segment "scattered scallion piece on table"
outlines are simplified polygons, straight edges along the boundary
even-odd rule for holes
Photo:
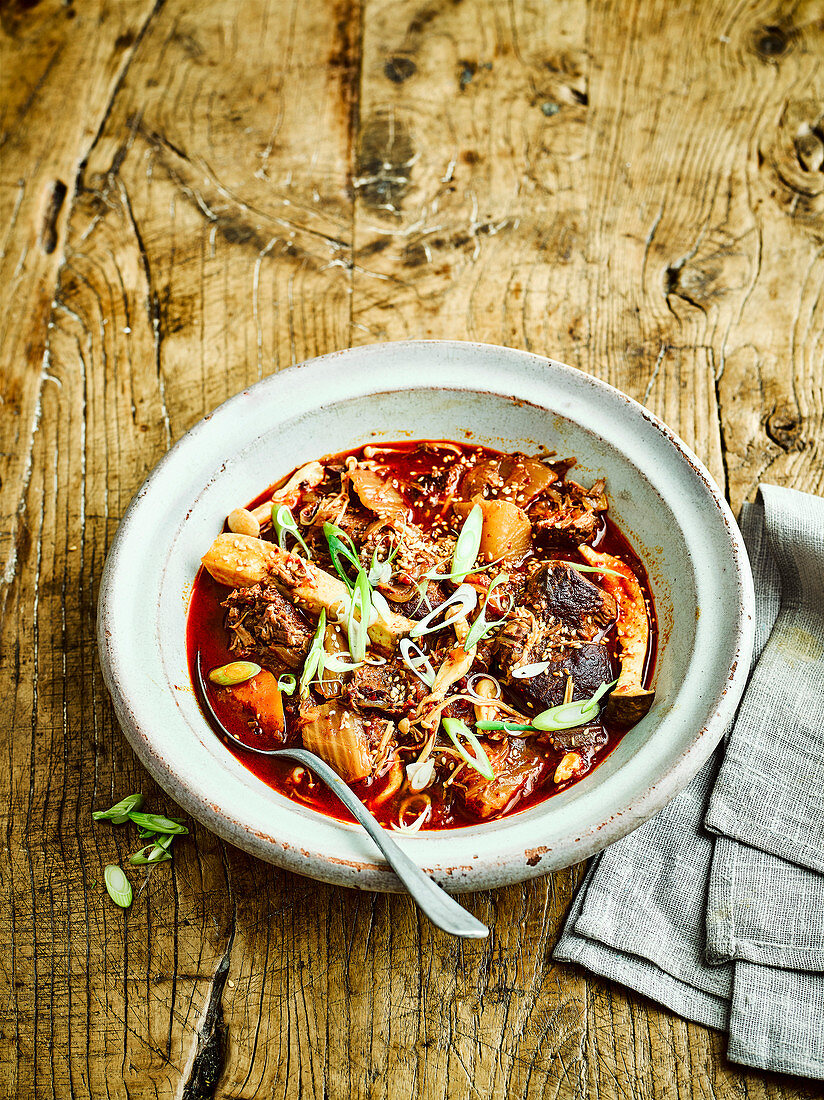
[[[162,815],[149,813],[133,812],[128,816],[135,824],[155,833],[181,835],[188,834],[189,830],[186,826]]]
[[[132,904],[133,893],[131,884],[122,869],[116,865],[106,865],[104,872],[104,880],[107,891],[114,902],[123,909],[127,908]]]
[[[140,809],[144,801],[142,793],[137,793],[127,796],[107,810],[99,810],[92,813],[93,820],[98,821],[108,820],[113,824],[122,824],[129,820],[129,814]]]

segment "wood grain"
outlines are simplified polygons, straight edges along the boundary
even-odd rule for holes
[[[674,5],[663,0],[476,0],[279,0],[131,3],[14,0],[0,4],[2,123],[0,298],[0,671],[15,688],[0,697],[6,823],[2,870],[3,998],[0,1092],[13,1097],[504,1097],[797,1098],[821,1094],[813,1083],[745,1071],[726,1062],[723,1038],[549,956],[582,868],[472,898],[469,906],[495,929],[488,944],[449,944],[402,898],[364,895],[317,884],[255,862],[199,828],[142,881],[131,911],[117,912],[102,892],[102,868],[137,847],[125,830],[91,823],[90,810],[141,788],[155,809],[174,809],[137,764],[115,723],[97,664],[93,621],[100,570],[117,523],[139,483],[173,441],[226,396],[281,367],[345,345],[411,336],[472,339],[528,348],[580,366],[644,401],[688,440],[738,505],[764,479],[821,493],[824,189],[824,4],[812,0]]]

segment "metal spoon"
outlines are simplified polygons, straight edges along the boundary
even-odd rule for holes
[[[203,680],[199,655],[196,664],[201,698],[214,722],[225,736],[246,750],[263,755],[290,758],[307,766],[325,783],[352,814],[373,840],[418,906],[435,925],[444,931],[460,937],[478,939],[488,937],[489,930],[422,871],[402,850],[379,824],[367,808],[335,771],[314,753],[302,748],[288,748],[265,750],[248,745],[228,731],[216,714],[209,700]]]

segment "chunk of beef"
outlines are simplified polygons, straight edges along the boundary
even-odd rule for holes
[[[574,482],[564,482],[547,490],[544,498],[536,502],[529,512],[535,531],[542,534],[551,542],[571,542],[575,545],[589,542],[599,529],[608,506],[603,480],[599,480],[588,490]]]
[[[549,764],[531,742],[517,737],[512,737],[495,745],[489,743],[485,746],[494,774],[493,779],[487,780],[469,766],[464,767],[454,780],[454,788],[458,797],[469,814],[481,819],[487,819],[501,815],[530,795],[550,772]]]
[[[564,752],[589,748],[599,748],[606,744],[608,739],[607,734],[602,725],[596,723],[584,727],[580,727],[544,734],[538,738],[539,742],[549,744],[555,750]]]
[[[392,606],[394,610],[410,619],[418,621],[422,619],[447,598],[446,592],[437,582],[429,581],[426,587],[425,596],[417,591],[408,599],[401,602],[393,602]]]
[[[584,643],[576,643],[553,650],[541,659],[550,661],[546,672],[529,679],[518,679],[511,676],[511,666],[504,665],[499,654],[499,663],[502,679],[532,707],[537,711],[560,705],[564,700],[567,678],[571,676],[573,683],[572,701],[581,701],[591,698],[602,684],[612,681],[615,677],[612,660],[608,647],[602,644]]]
[[[577,636],[589,641],[603,628],[615,620],[617,613],[617,605],[614,597],[606,593],[570,564],[563,561],[553,561],[539,566],[532,573],[523,597],[524,603],[537,617],[547,620],[551,618],[560,622]]]
[[[267,663],[285,664],[292,668],[300,667],[309,648],[315,629],[272,584],[265,582],[234,590],[222,604],[226,609],[225,626],[231,632],[230,649],[245,659],[258,659]]]
[[[426,687],[414,676],[393,663],[377,666],[367,665],[355,670],[345,688],[344,692],[349,704],[355,709],[361,711],[377,710],[391,717],[402,717],[426,694]]]

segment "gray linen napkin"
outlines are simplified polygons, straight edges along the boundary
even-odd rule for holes
[[[571,908],[554,958],[580,964],[656,999],[691,1020],[729,1031],[728,1057],[761,1068],[824,1078],[824,876],[814,869],[822,866],[824,719],[824,501],[794,491],[762,486],[762,504],[743,507],[740,523],[753,568],[756,592],[756,666],[728,743],[721,747],[684,792],[652,820],[594,860]]]

